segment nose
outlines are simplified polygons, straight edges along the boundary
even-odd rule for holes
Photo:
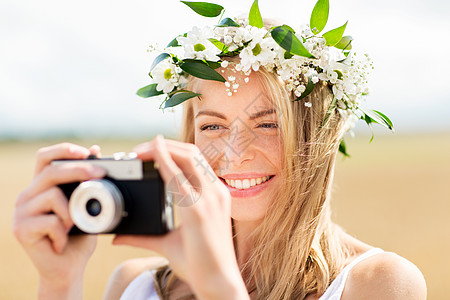
[[[223,137],[223,141],[225,145],[224,154],[224,159],[236,165],[240,165],[246,161],[251,160],[254,158],[253,144],[256,138],[256,136],[249,127],[244,124],[236,124],[236,126],[232,126],[229,133]]]

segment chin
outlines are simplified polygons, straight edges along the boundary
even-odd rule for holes
[[[272,188],[259,195],[252,197],[232,197],[231,216],[234,220],[238,221],[247,222],[261,221],[265,216],[270,205],[274,198],[273,196],[275,192]],[[276,187],[277,185],[274,179],[272,187]]]

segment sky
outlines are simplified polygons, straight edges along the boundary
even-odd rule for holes
[[[157,133],[174,136],[180,127],[180,110],[162,112],[158,109],[161,99],[155,98],[142,99],[136,95],[137,89],[150,83],[148,72],[155,54],[147,52],[149,45],[157,43],[163,46],[179,34],[187,31],[196,25],[215,25],[217,20],[198,16],[185,5],[174,0],[159,1],[139,0],[120,1],[116,0],[75,1],[53,0],[32,1],[24,0],[0,0],[0,139],[21,137],[36,139],[53,136],[102,137],[150,137]],[[393,1],[330,0],[330,18],[325,30],[335,28],[349,21],[345,34],[354,37],[354,48],[370,54],[375,66],[371,80],[371,95],[364,106],[379,110],[391,117],[398,133],[450,132],[450,42],[447,37],[450,27],[450,3],[444,0],[414,1],[399,0]],[[258,0],[262,17],[281,20],[295,28],[308,22],[316,0]],[[251,0],[210,1],[225,6],[225,16],[247,15],[252,4]]]

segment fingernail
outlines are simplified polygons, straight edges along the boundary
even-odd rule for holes
[[[99,147],[97,144],[92,145],[89,149],[90,151],[91,152],[97,152],[101,151],[100,145]]]

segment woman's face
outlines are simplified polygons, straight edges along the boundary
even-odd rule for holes
[[[256,76],[253,72],[248,83],[244,83],[244,77],[240,78],[241,83],[237,92],[229,97],[223,83],[211,81],[201,80],[196,85],[196,92],[201,93],[201,100],[194,98],[193,106],[195,121],[195,143],[198,147],[219,178],[228,188],[232,197],[232,218],[239,221],[256,221],[263,218],[268,207],[281,185],[282,143],[278,127],[276,108],[264,94],[257,80]]]

